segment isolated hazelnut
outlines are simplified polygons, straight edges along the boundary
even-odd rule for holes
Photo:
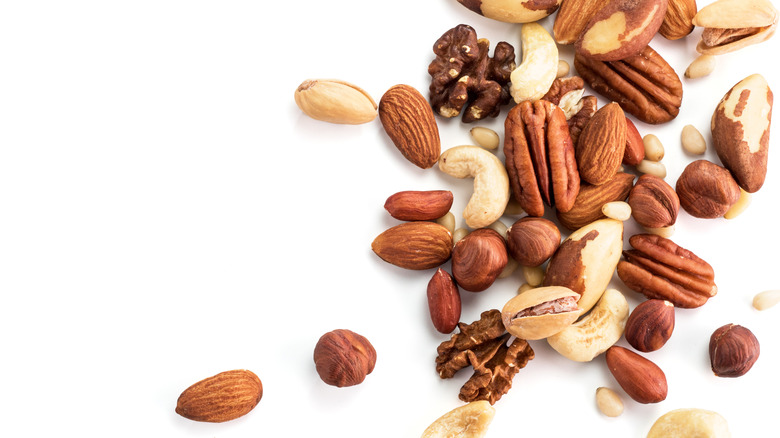
[[[462,289],[472,292],[481,292],[488,288],[496,279],[506,266],[508,262],[508,256],[505,239],[497,232],[489,228],[480,228],[471,232],[456,243],[452,251],[451,262],[452,275],[457,283]]]
[[[650,299],[636,306],[627,319],[624,331],[625,340],[637,350],[643,352],[649,352],[658,350],[666,343],[671,336],[675,325],[674,305],[669,301],[658,299]]]
[[[733,324],[727,324],[715,330],[710,339],[709,352],[712,370],[718,377],[738,377],[747,373],[758,359],[760,352],[760,348],[758,340],[750,330],[742,326]]]
[[[322,335],[315,347],[313,356],[317,372],[322,380],[329,385],[340,387],[353,386],[359,384],[373,371],[377,357],[375,349],[365,337],[346,329],[337,329]]]
[[[561,243],[561,233],[555,223],[545,218],[528,216],[518,220],[508,228],[506,236],[507,246],[510,255],[522,266],[536,267],[541,265],[550,258]]]
[[[643,174],[638,179],[629,194],[628,202],[631,207],[632,215],[639,224],[647,228],[664,228],[675,224],[680,206],[680,201],[675,189],[662,179],[650,174]]]

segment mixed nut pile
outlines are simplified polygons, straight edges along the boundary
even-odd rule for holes
[[[667,397],[667,380],[661,368],[641,354],[661,349],[675,330],[675,308],[699,308],[717,293],[713,266],[671,239],[680,208],[696,218],[736,217],[766,178],[773,95],[761,74],[749,75],[728,90],[712,113],[712,143],[721,164],[699,158],[688,165],[673,186],[664,180],[663,147],[653,134],[641,135],[631,118],[653,125],[675,120],[682,104],[683,84],[674,69],[648,44],[657,33],[669,40],[685,38],[697,26],[704,29],[697,50],[701,54],[684,73],[689,78],[710,74],[715,56],[769,39],[777,25],[778,13],[769,0],[718,0],[698,11],[694,0],[520,0],[508,9],[502,0],[458,1],[478,14],[503,22],[521,23],[522,60],[517,65],[514,46],[500,41],[490,57],[490,42],[465,23],[448,30],[434,43],[428,97],[404,83],[389,87],[377,105],[368,93],[353,84],[336,80],[306,80],[295,92],[295,102],[306,115],[331,123],[360,124],[379,118],[385,133],[405,159],[423,170],[435,167],[454,178],[473,178],[473,192],[462,214],[467,228],[456,228],[451,190],[403,191],[388,196],[384,208],[401,223],[377,234],[371,248],[382,260],[408,270],[435,270],[426,288],[431,321],[437,331],[452,336],[438,346],[434,367],[443,380],[470,366],[474,374],[462,385],[459,396],[466,404],[440,417],[424,432],[422,437],[483,436],[495,412],[492,406],[511,388],[513,377],[535,357],[529,341],[543,340],[568,360],[587,363],[603,353],[609,370],[625,394],[638,403],[658,403]],[[263,393],[256,375],[244,370],[227,372],[199,382],[181,394],[176,412],[197,421],[225,421],[249,413]],[[346,329],[323,334],[314,351],[315,368],[324,382],[338,387],[360,384],[373,369],[377,353],[366,338]],[[748,328],[728,323],[711,334],[709,351],[712,371],[719,377],[738,377],[748,372],[759,357],[759,342]],[[696,409],[677,409],[660,417],[647,436],[730,436],[727,423],[718,413]],[[476,322],[462,323],[460,291],[480,292],[518,268],[527,282],[501,309],[485,309]],[[437,118],[461,117],[464,124],[501,116],[504,106],[503,161],[496,153],[501,135],[483,126],[470,130],[476,144],[441,149]],[[599,387],[595,395],[600,410],[607,416],[621,415],[623,405],[618,392]],[[692,154],[703,154],[707,145],[701,133],[689,124],[681,133],[684,148]],[[632,310],[622,292],[608,287],[615,271],[626,287],[647,298]],[[757,295],[753,304],[760,311],[780,301],[780,290]],[[574,45],[574,76],[558,55],[559,45]],[[632,219],[646,231],[627,237],[631,249],[624,250],[624,222]],[[552,34],[536,22],[555,13]],[[522,215],[508,228],[500,222],[501,217]],[[610,102],[600,107],[596,96],[585,95],[586,87]],[[615,345],[622,336],[632,349]],[[557,222],[543,217],[554,211]]]

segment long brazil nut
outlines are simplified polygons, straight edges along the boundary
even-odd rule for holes
[[[458,178],[474,177],[473,192],[463,212],[463,216],[468,226],[475,229],[489,226],[501,217],[509,200],[509,181],[506,169],[500,159],[490,152],[477,146],[465,145],[450,148],[441,154],[439,160],[439,169],[448,175]]]

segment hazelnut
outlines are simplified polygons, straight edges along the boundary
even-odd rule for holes
[[[752,367],[758,358],[760,351],[758,340],[750,330],[742,326],[733,324],[727,324],[715,330],[710,339],[709,352],[712,370],[717,377],[738,377],[747,373]]]
[[[353,386],[359,384],[373,371],[377,357],[375,349],[365,337],[346,329],[337,329],[322,335],[315,347],[313,356],[317,372],[322,380],[327,384],[338,387]]]
[[[650,174],[644,174],[638,178],[636,183],[629,193],[628,202],[631,207],[632,215],[639,224],[647,228],[663,228],[675,224],[680,206],[680,201],[675,189],[662,179]]]
[[[452,251],[451,262],[452,275],[457,283],[462,289],[472,292],[481,292],[488,288],[497,278],[508,263],[508,255],[504,238],[495,230],[488,228],[480,228],[471,232],[456,243]]]
[[[658,299],[650,299],[636,306],[627,319],[624,332],[625,339],[634,348],[642,352],[651,352],[660,349],[668,340],[671,336],[675,325],[674,305],[669,301]]]
[[[693,216],[699,218],[717,218],[723,216],[740,197],[740,188],[729,171],[723,167],[706,160],[696,160],[687,165],[679,177],[676,184],[676,191],[683,209]]]
[[[539,217],[525,217],[518,220],[508,228],[506,235],[507,246],[509,253],[520,265],[532,267],[540,266],[551,257],[560,244],[561,240],[561,233],[557,226],[550,220]]]

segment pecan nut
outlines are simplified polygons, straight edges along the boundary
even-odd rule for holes
[[[527,213],[532,216],[544,216],[545,204],[553,206],[559,211],[568,211],[572,206],[579,191],[580,181],[574,149],[565,115],[560,108],[544,100],[524,101],[511,109],[505,122],[505,136],[504,149],[506,167],[514,197]]]
[[[547,93],[541,98],[558,106],[563,110],[567,120],[571,119],[573,116],[581,110],[584,104],[582,97],[584,93],[584,80],[578,76],[570,76],[572,77],[556,78]]]
[[[513,46],[503,41],[497,44],[492,58],[488,56],[490,42],[486,38],[478,39],[475,30],[470,26],[461,24],[444,33],[435,43],[433,48],[436,58],[429,64],[428,72],[431,77],[431,83],[429,88],[431,105],[436,113],[445,117],[455,117],[463,111],[462,122],[469,123],[489,117],[499,116],[501,106],[508,104],[512,98],[509,92],[510,76],[515,67],[515,55]]]
[[[710,265],[690,251],[679,246],[669,239],[654,234],[641,234],[630,237],[629,242],[633,249],[623,252],[624,259],[618,263],[617,272],[620,279],[631,289],[644,295],[650,299],[664,299],[681,308],[695,308],[701,306],[717,293],[717,287],[714,281],[714,271]]]
[[[598,100],[596,96],[589,95],[582,97],[578,105],[579,109],[568,121],[570,135],[572,139],[573,144],[577,144],[580,134],[584,128],[598,109]]]
[[[580,53],[575,54],[574,65],[577,72],[596,92],[617,103],[626,111],[645,123],[656,124],[668,122],[678,115],[683,93],[682,84],[679,77],[671,66],[654,50],[647,45],[639,54],[617,61],[603,62],[584,57]]]
[[[500,310],[492,309],[481,313],[480,319],[470,324],[458,323],[459,332],[452,335],[450,339],[441,343],[437,349],[436,370],[442,379],[452,378],[460,369],[472,366],[474,372],[471,378],[461,387],[459,398],[466,402],[485,400],[493,404],[511,389],[513,376],[535,356],[533,350],[526,340],[515,338],[510,345],[506,345],[511,336],[505,329]]]

